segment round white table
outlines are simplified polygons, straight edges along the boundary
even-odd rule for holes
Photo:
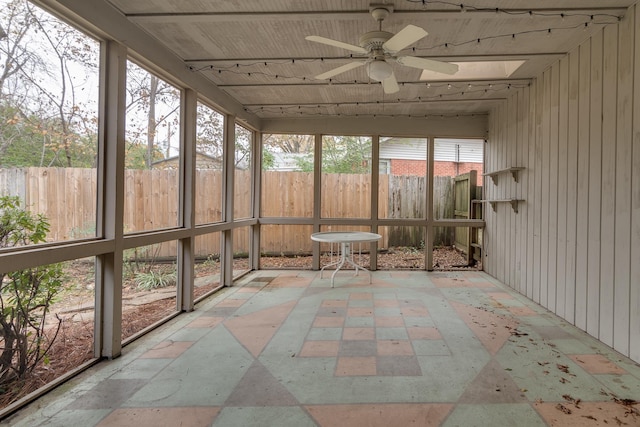
[[[339,259],[322,267],[320,277],[321,278],[325,268],[332,266],[337,266],[331,277],[331,287],[334,287],[334,278],[337,272],[343,267],[345,263],[352,265],[355,269],[355,275],[357,275],[359,269],[369,272],[370,284],[371,282],[371,272],[367,269],[357,264],[354,260],[353,256],[352,245],[356,243],[360,244],[375,242],[381,239],[382,235],[375,233],[368,232],[348,231],[339,232],[330,231],[324,232],[313,233],[310,238],[314,241],[321,242],[330,244],[330,251],[333,255],[333,244],[339,244]]]

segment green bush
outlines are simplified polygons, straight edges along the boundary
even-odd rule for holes
[[[56,295],[61,291],[64,283],[64,276],[61,263],[9,272],[0,272],[0,392],[6,392],[10,386],[23,379],[42,362],[47,362],[47,353],[53,344],[62,322],[58,317],[57,326],[47,330],[47,315]],[[44,242],[49,228],[48,222],[44,216],[33,214],[20,206],[20,199],[16,197],[2,196],[0,200],[0,249],[35,244]]]

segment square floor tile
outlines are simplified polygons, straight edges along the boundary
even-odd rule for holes
[[[319,316],[315,318],[313,323],[313,327],[342,327],[344,323],[344,317],[339,316],[327,317],[323,316]]]
[[[339,341],[322,341],[306,341],[303,345],[302,349],[298,355],[300,357],[336,357],[338,354],[340,343]]]
[[[380,356],[391,356],[395,355],[406,356],[414,356],[414,351],[411,342],[407,340],[377,340],[377,354]]]
[[[400,316],[375,316],[375,327],[404,327],[404,319]]]
[[[377,371],[376,364],[376,357],[340,357],[337,359],[335,376],[371,376],[376,375]]]
[[[366,317],[373,316],[373,308],[369,307],[349,307],[347,310],[347,316],[350,317]]]
[[[335,300],[331,299],[333,300],[326,300],[322,301],[321,306],[322,307],[331,307],[335,308],[337,307],[342,308],[346,308],[348,304],[348,300]]]
[[[406,328],[402,327],[376,327],[376,339],[381,340],[389,340],[393,339],[400,340],[407,340],[408,336]]]
[[[374,317],[368,316],[361,316],[359,317],[346,317],[344,325],[346,327],[374,327]]]
[[[374,306],[377,308],[395,308],[399,306],[399,301],[396,299],[375,299],[374,302]]]
[[[317,314],[318,317],[343,317],[347,314],[347,309],[343,307],[322,307],[318,309]]]
[[[312,328],[309,332],[307,336],[307,340],[336,340],[336,341],[341,339],[342,332],[342,328]]]
[[[372,340],[362,340],[346,341],[344,340],[340,342],[339,356],[353,357],[370,356],[374,356],[377,354],[377,350],[376,341]]]
[[[342,339],[345,340],[375,340],[375,329],[372,327],[345,327],[343,330],[343,334]]]
[[[422,372],[419,364],[415,356],[379,356],[377,359],[377,375],[386,376],[421,376]]]

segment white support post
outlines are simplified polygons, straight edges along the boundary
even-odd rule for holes
[[[180,155],[181,162],[180,175],[180,213],[179,224],[186,229],[193,230],[195,223],[195,199],[196,153],[195,146],[196,140],[197,92],[187,88],[183,93],[183,98],[181,104],[181,132]],[[195,247],[195,238],[192,234],[178,241],[178,285],[177,306],[178,310],[189,312],[194,309],[194,269]]]
[[[95,354],[111,359],[119,356],[121,351],[123,246],[124,185],[125,135],[126,82],[127,48],[117,42],[109,41],[103,44],[101,57],[100,96],[99,149],[97,219],[97,229],[101,237],[114,242],[113,250],[97,257],[96,268]]]
[[[252,186],[251,190],[252,200],[252,218],[256,219],[260,218],[261,205],[262,151],[262,132],[253,132],[253,138],[252,145],[253,149],[252,180]],[[260,233],[261,227],[259,221],[251,227],[249,256],[250,266],[251,270],[256,270],[260,268]]]
[[[234,193],[235,184],[235,116],[227,114],[225,115],[224,132],[224,187],[223,207],[224,217],[223,219],[226,224],[232,225],[234,218],[234,202],[235,192]],[[222,282],[223,286],[231,286],[233,279],[233,227],[225,229],[222,233],[222,277]]]
[[[433,271],[433,239],[434,233],[433,226],[434,222],[433,215],[433,196],[434,174],[434,151],[435,139],[429,136],[427,144],[428,149],[427,156],[427,165],[426,188],[427,193],[426,198],[426,204],[427,208],[426,217],[426,232],[425,241],[426,271]]]

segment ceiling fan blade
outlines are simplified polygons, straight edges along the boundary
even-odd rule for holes
[[[389,52],[394,53],[403,49],[424,37],[428,34],[424,29],[413,25],[408,25],[388,40],[382,45],[383,49]]]
[[[361,66],[365,64],[365,61],[355,61],[357,62],[352,62],[341,66],[318,75],[314,77],[321,80],[328,79],[334,76],[356,68]]]
[[[458,70],[458,65],[456,64],[445,62],[410,56],[406,56],[402,57],[398,57],[397,62],[403,65],[415,68],[424,69],[441,73],[451,75],[455,74]]]
[[[306,40],[324,44],[336,47],[339,47],[348,50],[359,53],[367,53],[367,50],[359,46],[354,45],[334,40],[319,36],[308,36],[304,38],[307,39]]]
[[[399,91],[399,87],[396,79],[394,74],[390,74],[392,75],[386,79],[385,78],[382,82],[383,89],[386,94],[390,94],[395,93]]]

